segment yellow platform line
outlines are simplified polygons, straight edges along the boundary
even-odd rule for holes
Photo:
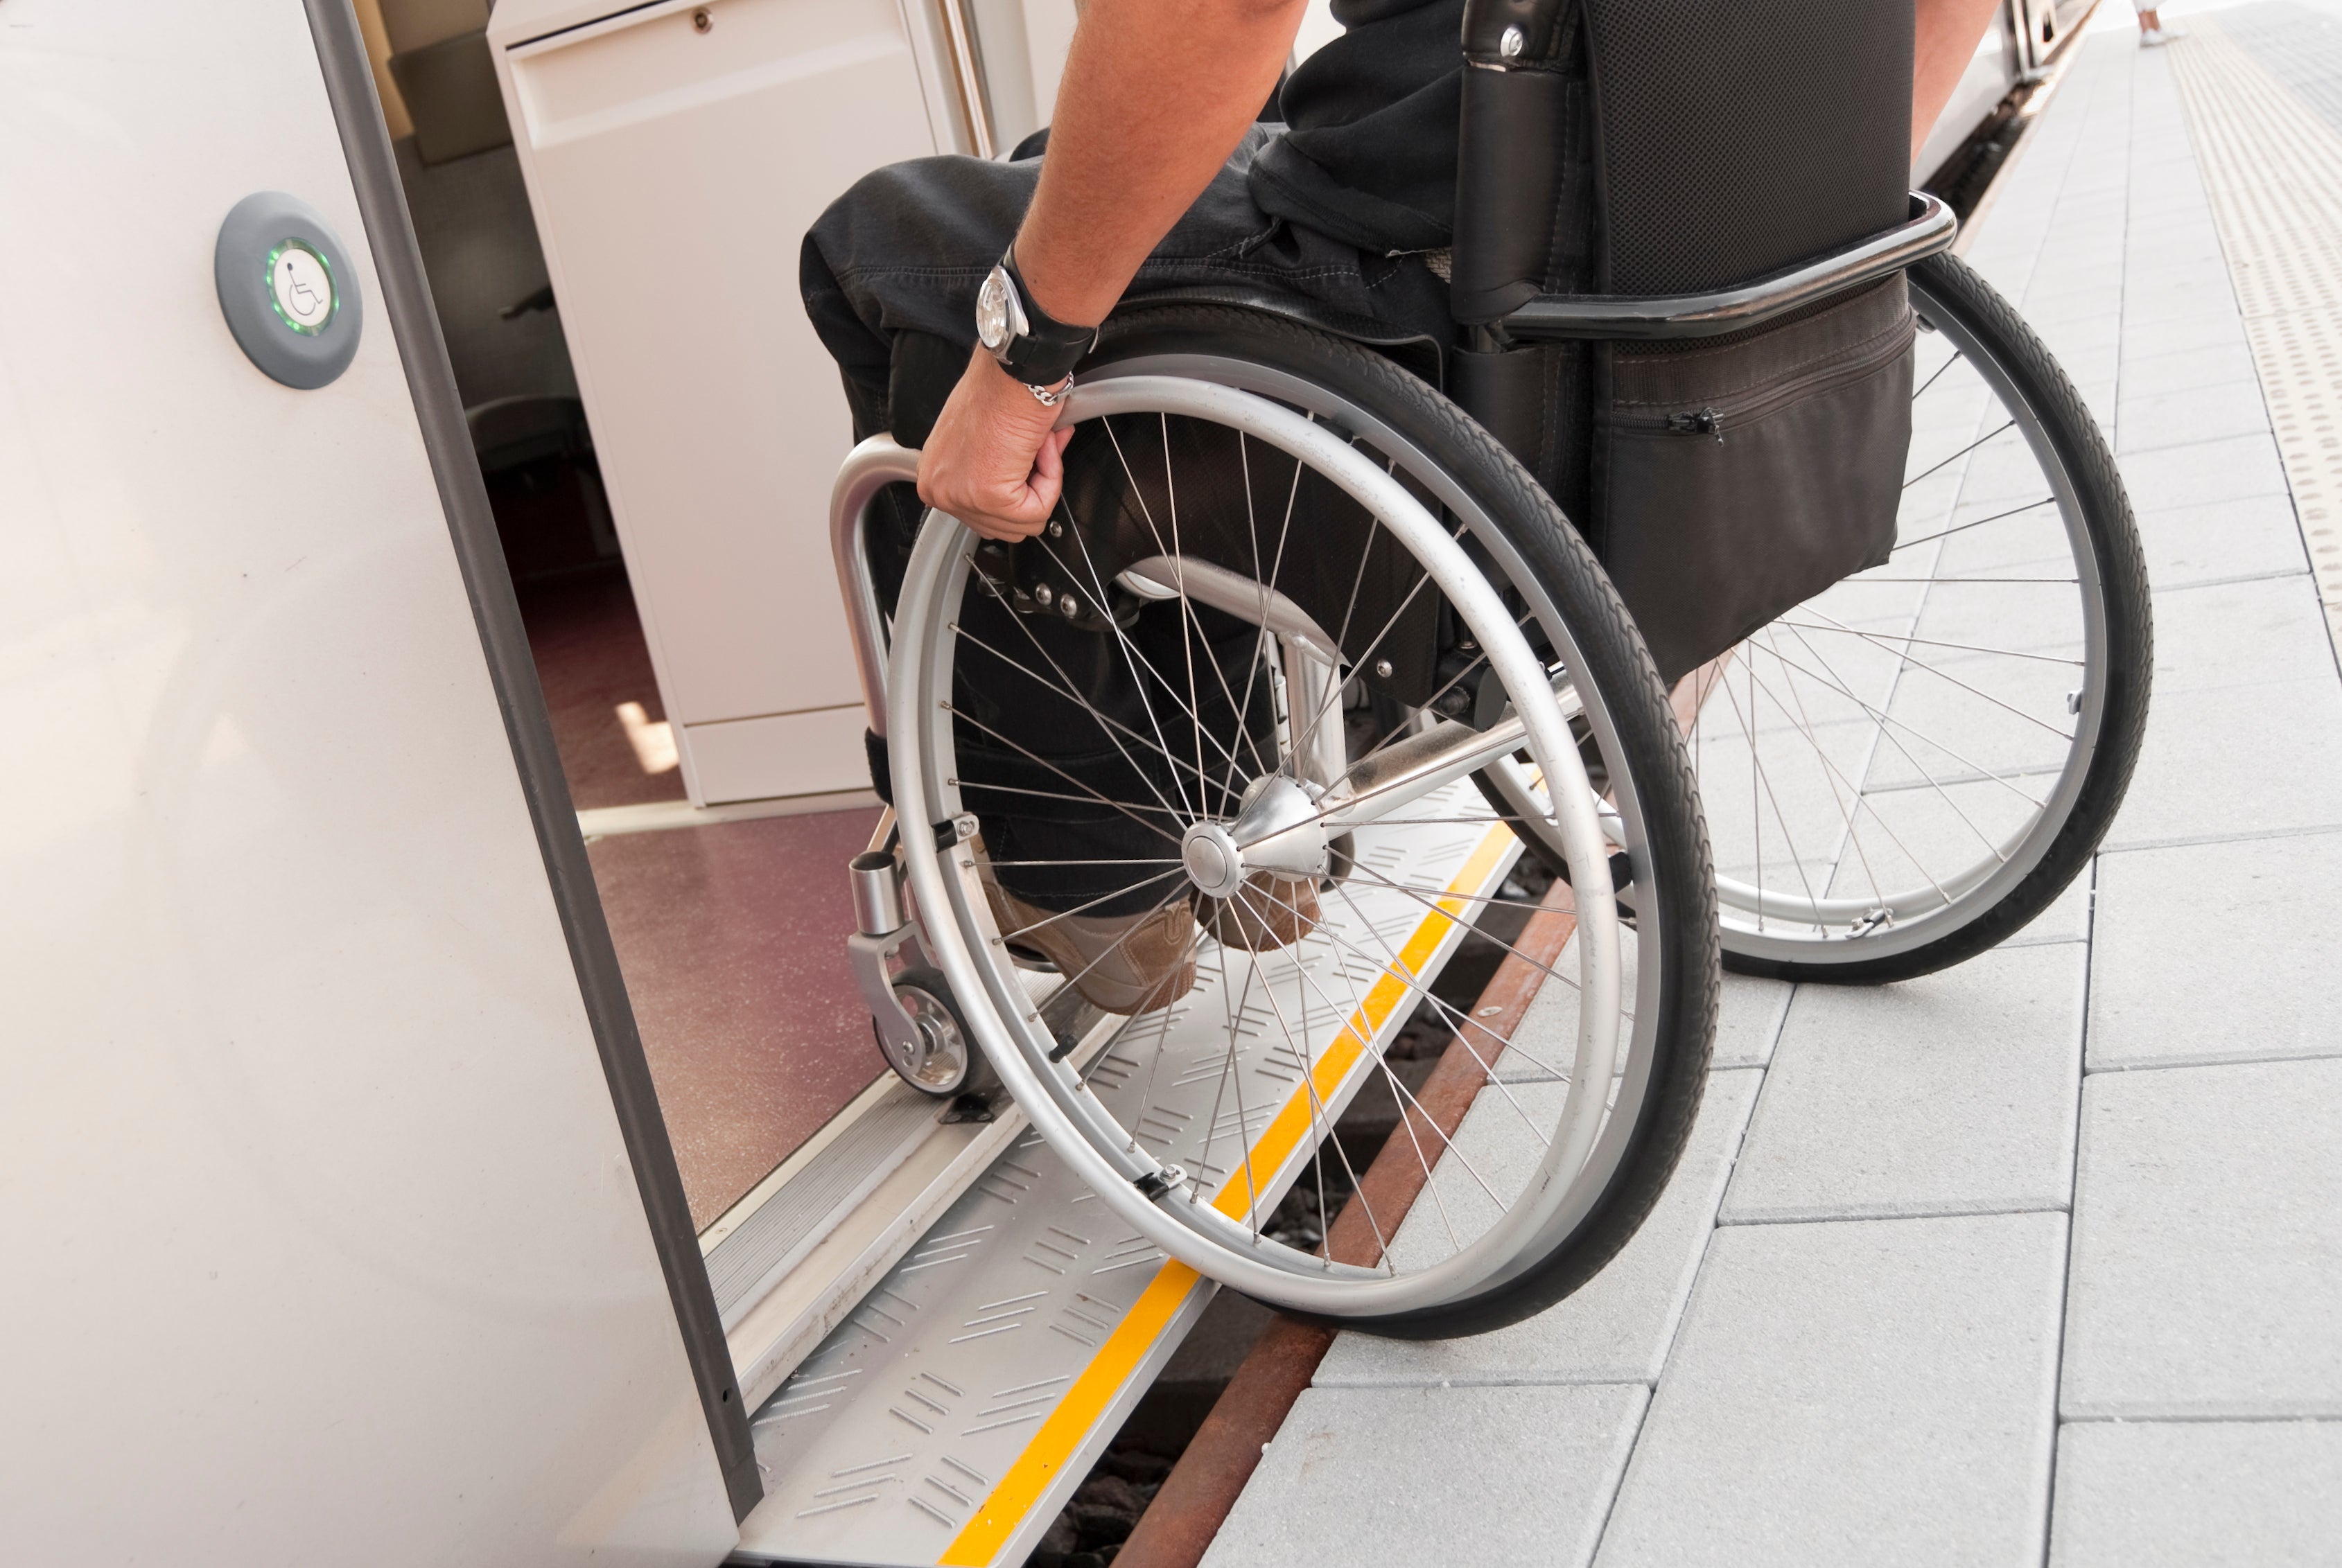
[[[1168,1259],[938,1561],[946,1568],[987,1568],[1166,1331],[1201,1278],[1195,1270]],[[1411,984],[1455,927],[1468,927],[1471,900],[1493,875],[1516,841],[1502,824],[1491,827],[1351,1016],[1340,1035],[1320,1054],[1308,1084],[1296,1089],[1215,1197],[1214,1206],[1234,1218],[1248,1213],[1252,1193],[1246,1173],[1255,1167],[1275,1173],[1298,1149],[1313,1125],[1312,1099],[1328,1104],[1377,1034],[1410,993]]]

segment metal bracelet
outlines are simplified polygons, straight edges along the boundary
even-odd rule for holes
[[[1055,407],[1069,394],[1075,385],[1075,375],[1069,371],[1061,382],[1052,386],[1045,386],[1029,384],[1024,384],[1037,402],[1047,407]]]

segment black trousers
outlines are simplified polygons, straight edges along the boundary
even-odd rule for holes
[[[844,375],[858,438],[884,430],[917,445],[975,345],[974,311],[979,285],[1013,238],[1037,183],[1046,133],[1036,134],[1006,162],[944,155],[885,167],[858,181],[814,225],[802,247],[800,285],[808,315]],[[1271,305],[1345,335],[1383,344],[1418,340],[1436,351],[1452,338],[1445,283],[1416,255],[1375,255],[1266,214],[1254,201],[1246,178],[1255,155],[1282,127],[1261,125],[1254,129],[1142,266],[1126,293],[1126,304],[1154,298],[1189,298]]]
[[[1136,720],[1150,703],[1106,638],[1043,618],[1020,624],[1008,608],[973,591],[962,607],[963,655],[956,691],[958,774],[1006,886],[1041,906],[1105,914],[1142,913],[1167,893],[1164,880],[1126,891],[1127,871],[1081,871],[1074,864],[1176,856],[1176,824],[1143,803],[1194,793],[1171,779],[1141,778],[1149,760],[1114,745],[1098,722],[1031,685],[1032,677],[977,650],[1024,650],[1035,635],[1047,640],[1058,669],[1083,672],[1084,700],[1098,711]],[[1015,234],[1039,179],[1039,155],[995,162],[949,155],[896,165],[863,178],[821,216],[802,246],[801,285],[807,313],[842,373],[857,439],[886,431],[909,446],[922,444],[973,349],[976,294]],[[1261,211],[1246,186],[1250,161],[1277,128],[1256,127],[1136,275],[1124,305],[1187,299],[1266,306],[1366,342],[1416,345],[1433,367],[1452,334],[1445,284],[1418,255],[1373,255]],[[874,510],[868,543],[882,602],[890,612],[923,511],[908,486],[895,486]],[[1226,742],[1265,716],[1197,700],[1197,719]],[[1177,614],[1147,614],[1130,632],[1139,644],[1186,636]],[[1239,687],[1252,634],[1232,624],[1205,656],[1236,661]],[[1118,784],[1110,793],[1141,808],[1117,811],[1079,794],[1075,779]],[[873,744],[872,774],[881,795],[891,794],[883,746]],[[1162,667],[1182,667],[1169,645],[1153,652]],[[1175,711],[1168,693],[1154,694],[1152,712]]]

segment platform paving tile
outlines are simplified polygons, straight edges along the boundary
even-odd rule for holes
[[[2087,374],[2101,362],[2119,366],[2122,333],[2118,317],[2100,316],[2077,321],[2036,325],[2037,334],[2070,378],[2076,377],[2077,365]]]
[[[1566,1387],[1314,1388],[1304,1391],[1204,1558],[1203,1568],[1424,1568],[1430,1564],[1470,1564],[1474,1568],[1576,1568],[1589,1562],[1648,1396],[1643,1385],[1630,1384]]]
[[[1601,1568],[1825,1568],[1898,1563],[2037,1563],[2047,1516],[2059,1291],[2066,1247],[2065,1216],[2047,1213],[1726,1228],[1713,1239],[1667,1370],[1640,1436],[1596,1560]]]
[[[2155,644],[2154,698],[2187,691],[2253,685],[2334,667],[2331,644],[2314,581],[2305,574],[2222,584],[2157,594],[2153,605]]]
[[[2082,1054],[2081,1014],[2087,951],[2078,943],[1997,950],[1938,974],[1882,988],[1802,986],[1793,1002],[1720,1218],[1726,1223],[1832,1218],[1997,1213],[2065,1207],[2070,1193],[2074,1094]]]
[[[2061,1412],[2069,1418],[2342,1416],[2342,1059],[2095,1074],[2085,1082]]]
[[[2171,314],[2151,317],[2126,315],[2121,333],[2121,345],[2126,356],[2137,352],[2175,352],[2245,341],[2242,324],[2232,305],[2213,309],[2199,317],[2173,307]]]
[[[2139,513],[2137,520],[2152,586],[2159,590],[2265,574],[2306,574],[2308,568],[2298,522],[2289,495],[2277,494]]]
[[[1507,1083],[1540,1082],[1565,1075],[1575,1056],[1578,1013],[1576,989],[1566,983],[1543,985],[1513,1031],[1510,1049],[1496,1061],[1496,1076]],[[1787,983],[1726,974],[1723,978],[1711,1068],[1761,1066],[1769,1059],[1791,989]],[[1553,974],[1575,981],[1580,958],[1575,936],[1550,966]],[[1636,978],[1634,959],[1637,950],[1632,944],[1626,948],[1621,984],[1631,992]]]
[[[2107,837],[2107,848],[2119,848],[2342,824],[2342,693],[2331,672],[2251,685],[2155,691],[2146,740],[2127,795]]]
[[[2342,964],[2337,964],[2332,924],[2335,888],[2342,885],[2342,832],[2137,851],[2103,856],[2100,863],[2087,1051],[2088,1070],[2342,1055]]]
[[[2117,404],[2116,429],[2119,452],[2133,453],[2268,431],[2270,427],[2266,404],[2257,381],[2188,388],[2154,394],[2125,394]]]
[[[2133,185],[2126,193],[2127,211],[2135,225],[2144,219],[2148,226],[2177,228],[2188,220],[2207,230],[2213,225],[2213,215],[2207,196],[2201,188],[2200,173],[2191,160],[2168,160],[2165,166],[2187,176]]]
[[[2210,328],[2224,324],[2240,341],[2244,335],[2242,319],[2224,263],[2207,259],[2185,268],[2175,268],[2162,275],[2126,276],[2123,306],[2126,328],[2137,336],[2140,328],[2157,328],[2167,323],[2188,324],[2184,337],[2210,342]],[[2159,225],[2168,220],[2143,211],[2140,219]]]
[[[2288,494],[2273,438],[2264,433],[2125,454],[2119,464],[2135,510],[2158,510],[2258,495]]]
[[[2173,119],[2175,134],[2158,136],[2150,133],[2138,135],[2127,149],[2131,177],[2127,187],[2137,213],[2192,209],[2204,214],[2208,227],[2210,214],[2208,195],[2202,187],[2201,168],[2190,136],[2176,124],[2180,111],[2175,95],[2164,95],[2164,101],[2153,106]]]
[[[2187,225],[2174,234],[2154,225],[2141,225],[2142,232],[2129,236],[2124,260],[2125,273],[2147,277],[2166,275],[2205,264],[2225,265],[2225,251],[2215,228],[2207,225]],[[2199,350],[2166,351],[2148,342],[2141,345],[2139,359],[2169,357],[2175,353],[2203,352]]]
[[[2124,299],[2120,285],[2121,270],[2093,262],[2077,262],[2070,266],[2050,264],[2044,267],[2044,275],[2057,279],[2059,291],[2045,295],[2037,288],[2028,292],[2020,305],[2024,318],[2037,331],[2043,332],[2104,320],[2120,321],[2124,314]],[[2076,285],[2077,277],[2087,278],[2092,272],[2104,272],[2103,280]]]
[[[1999,944],[2002,949],[2078,942],[2087,940],[2091,892],[2087,872],[2077,876],[2040,914]]]
[[[1584,955],[1575,933],[1547,967],[1554,980],[1541,985],[1513,1028],[1506,1048],[1496,1060],[1496,1075],[1504,1082],[1516,1084],[1549,1082],[1568,1076],[1575,1061],[1580,1016],[1577,984]],[[1631,941],[1622,945],[1620,984],[1624,993],[1631,996],[1636,984],[1638,945]],[[1475,1038],[1475,1047],[1485,1050],[1487,1043]]]
[[[1724,975],[1711,1066],[1717,1069],[1764,1065],[1770,1060],[1794,988],[1787,982],[1728,974]]]
[[[2225,265],[2225,251],[2209,208],[2193,202],[2175,206],[2157,207],[2149,192],[2135,195],[2130,226],[2130,259],[2144,263],[2143,280],[2147,281],[2188,267]],[[2218,298],[2233,303],[2233,286],[2224,278],[2218,285]],[[2190,180],[2197,175],[2193,165],[2181,165]]]
[[[2087,235],[2060,235],[2046,243],[2032,259],[2033,275],[2045,290],[2055,285],[2063,292],[2077,294],[2095,292],[2111,299],[2118,311],[2126,251],[2124,234],[2111,225],[2102,232]],[[2028,298],[2027,315],[2032,311]]]
[[[2069,1423],[2059,1435],[2049,1568],[2328,1568],[2342,1558],[2342,1425],[2329,1423]]]
[[[2167,52],[2139,51],[2126,15],[2097,25],[1967,241],[1967,259],[2031,318],[2120,451],[2157,595],[2157,684],[2147,738],[2127,800],[2094,868],[2009,944],[1940,975],[1872,991],[1728,980],[1708,1102],[1682,1176],[1612,1269],[1548,1313],[1484,1339],[1421,1347],[1343,1336],[1265,1463],[1212,1563],[1586,1561],[1617,1565],[2028,1564],[2342,1563],[2342,1067],[2340,1005],[2316,918],[2339,865],[2342,788],[2342,689]],[[1719,1164],[1730,1088],[1755,1096],[1735,1164]],[[1520,1483],[1566,1451],[1578,1468],[1528,1500]],[[1654,1363],[1654,1324],[1674,1333]]]
[[[1711,1074],[1690,1143],[1656,1207],[1619,1254],[1583,1288],[1539,1315],[1501,1330],[1461,1339],[1422,1342],[1387,1340],[1353,1333],[1339,1336],[1315,1375],[1318,1387],[1656,1382],[1714,1223],[1715,1216],[1762,1074],[1747,1069]]]

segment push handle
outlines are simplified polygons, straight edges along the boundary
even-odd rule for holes
[[[865,546],[865,514],[880,491],[892,483],[916,484],[919,451],[902,446],[886,434],[866,438],[851,452],[834,484],[829,521],[834,564],[851,634],[871,733],[883,738],[886,734],[886,630]]]
[[[1560,69],[1568,57],[1576,0],[1467,0],[1462,31],[1466,68],[1463,74],[1456,215],[1451,271],[1451,308],[1466,326],[1492,323],[1542,293],[1548,263],[1547,249],[1562,193],[1572,84]]]
[[[1463,48],[1467,59],[1476,64],[1486,60],[1502,66],[1517,62],[1525,65],[1558,62],[1565,51],[1564,25],[1575,0],[1467,0],[1463,21]]]

